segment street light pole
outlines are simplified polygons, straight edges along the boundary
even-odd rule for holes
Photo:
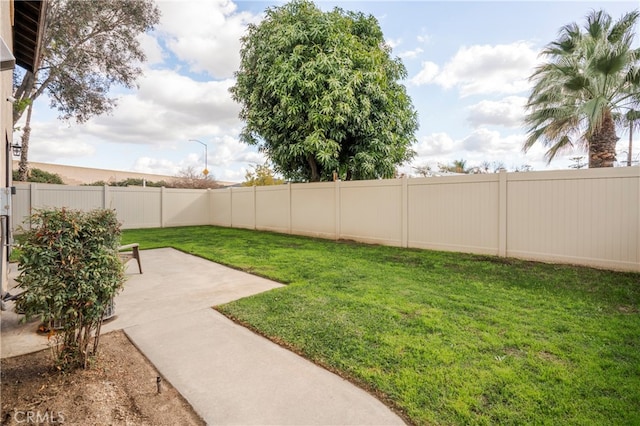
[[[207,151],[207,147],[206,143],[203,142],[195,139],[191,139],[188,141],[193,141],[199,143],[205,147],[205,168],[202,173],[205,177],[206,178],[209,173],[207,166],[207,158],[208,154]]]

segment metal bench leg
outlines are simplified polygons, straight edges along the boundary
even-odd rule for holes
[[[133,256],[136,260],[138,265],[140,274],[142,274],[141,261],[139,253],[139,248],[140,247],[136,246],[134,247],[133,248]]]

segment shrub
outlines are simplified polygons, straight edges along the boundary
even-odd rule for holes
[[[171,187],[171,184],[164,181],[160,181],[156,182],[152,181],[144,180],[140,178],[126,178],[126,179],[114,182],[97,181],[87,184],[83,184],[83,186],[113,186],[122,187],[135,186],[158,187]]]
[[[31,217],[32,229],[20,236],[21,245],[18,258],[20,272],[17,281],[25,291],[16,304],[16,309],[25,313],[25,319],[39,316],[43,322],[51,324],[55,321],[60,324],[61,331],[49,334],[54,337],[51,345],[59,368],[66,369],[81,367],[86,368],[90,357],[97,354],[100,330],[105,309],[124,284],[124,268],[118,256],[118,248],[120,244],[120,225],[113,210],[100,209],[88,212],[63,209],[38,210]]]
[[[63,179],[58,174],[52,173],[36,168],[31,168],[27,178],[27,182],[41,183],[58,184],[64,184]],[[19,173],[16,169],[12,173],[12,181],[19,181]]]

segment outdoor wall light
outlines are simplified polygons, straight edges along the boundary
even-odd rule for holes
[[[12,145],[11,145],[13,156],[19,157],[20,155],[21,157],[22,147],[22,146],[18,144],[14,144]]]

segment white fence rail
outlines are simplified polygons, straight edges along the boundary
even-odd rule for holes
[[[296,184],[267,187],[246,187],[209,190],[189,190],[148,188],[80,187],[34,184],[19,187],[13,203],[14,215],[20,222],[33,207],[60,206],[83,209],[99,207],[115,208],[124,228],[165,227],[187,225],[211,225],[272,231],[334,239],[347,239],[394,246],[446,250],[514,257],[536,260],[572,263],[623,270],[640,271],[640,167],[497,174],[430,178]]]

